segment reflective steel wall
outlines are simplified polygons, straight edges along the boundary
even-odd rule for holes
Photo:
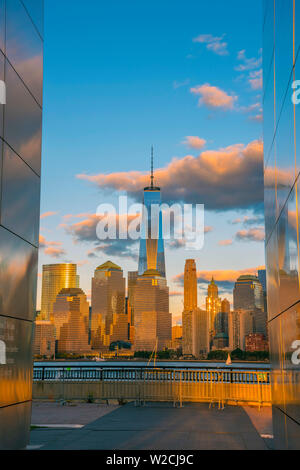
[[[32,387],[32,343],[33,323],[35,312],[39,222],[42,112],[43,42],[43,0],[0,0],[0,79],[6,83],[6,105],[0,104],[0,449],[14,449],[23,448],[28,444],[30,422]]]
[[[300,80],[300,60],[299,56],[300,36],[300,2],[295,0],[264,0],[263,48],[264,52],[263,70],[264,82],[263,96],[264,104],[264,139],[265,185],[266,251],[269,329],[272,369],[273,414],[275,442],[277,448],[300,449],[300,443],[300,355],[300,349],[296,342],[300,340],[300,302],[299,275],[300,271],[299,256],[299,209],[300,131],[300,104],[294,104],[292,100],[293,91],[292,84],[295,80]]]

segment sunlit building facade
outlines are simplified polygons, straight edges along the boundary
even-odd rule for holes
[[[194,259],[188,259],[185,264],[184,279],[184,310],[182,315],[183,331],[183,356],[197,356],[196,331],[196,320],[197,298],[197,279],[196,264]]]
[[[42,118],[43,62],[43,1],[17,0],[0,0],[0,79],[6,85],[6,105],[1,98],[0,111],[0,289],[0,348],[5,354],[1,355],[0,372],[0,449],[15,449],[24,448],[28,442],[31,416],[33,323],[35,316],[39,222]]]
[[[57,353],[78,354],[83,354],[90,351],[89,338],[89,304],[85,294],[80,288],[67,288],[60,291],[53,306],[52,322],[55,328],[55,336],[57,343]]]
[[[250,334],[245,337],[245,351],[249,352],[266,351],[269,349],[268,342],[263,334],[255,333],[251,334]]]
[[[170,346],[172,338],[172,316],[169,310],[169,289],[165,278],[161,276],[159,272],[154,270],[148,270],[143,275],[138,277],[135,289],[134,300],[135,323],[134,344],[135,351],[160,351]]]
[[[36,321],[35,324],[34,341],[34,345],[33,350],[34,356],[42,356],[50,359],[55,357],[55,340],[56,342],[55,333],[55,328],[53,322],[47,321]]]
[[[209,349],[208,340],[208,315],[206,311],[203,311],[198,308],[197,281],[197,273],[195,260],[190,259],[185,262],[184,281],[184,310],[182,316],[182,345],[183,355],[187,357],[192,356],[196,358],[207,353]]]
[[[299,146],[300,138],[299,127],[300,117],[299,94],[293,95],[299,88],[297,83],[293,89],[293,82],[300,79],[299,47],[300,43],[300,4],[294,0],[264,0],[263,52],[264,142],[265,208],[268,323],[272,374],[273,423],[276,448],[289,449],[300,449],[300,372],[295,341],[300,341],[300,326],[299,251],[299,177],[300,163]]]
[[[233,299],[234,309],[236,310],[240,309],[249,310],[257,308],[264,310],[264,303],[263,288],[257,276],[249,275],[241,275],[237,280],[234,287],[233,294]]]
[[[133,305],[134,293],[134,289],[136,285],[138,274],[139,276],[138,271],[129,271],[128,274],[127,282],[128,292],[128,314],[129,314],[128,318],[130,325],[131,331],[133,332],[134,330],[134,310]],[[130,336],[133,334],[135,333],[132,333]]]
[[[210,349],[213,344],[213,340],[216,334],[215,324],[215,320],[216,316],[221,310],[221,299],[218,293],[218,288],[213,278],[212,278],[211,282],[208,287],[207,295],[206,300],[206,310],[208,318],[209,338]]]
[[[176,350],[182,348],[182,325],[176,325],[172,327],[172,349]]]
[[[125,280],[122,269],[111,261],[107,261],[96,269],[92,281],[92,289],[91,302],[92,306],[91,325],[91,344],[94,349],[107,350],[112,342],[121,341],[128,341],[128,314],[125,309]]]
[[[213,346],[217,349],[223,349],[229,347],[229,341],[228,324],[230,313],[230,304],[227,299],[223,299],[221,303],[221,308],[220,312],[216,314],[214,322],[215,334],[213,341]]]
[[[63,289],[74,288],[79,287],[78,284],[77,268],[76,264],[63,263],[59,264],[44,265],[42,275],[42,291],[41,310],[39,320],[50,320],[53,312],[53,305],[59,292]]]

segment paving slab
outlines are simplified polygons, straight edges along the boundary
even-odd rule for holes
[[[134,406],[134,403],[129,403],[91,421],[81,429],[32,429],[30,446],[37,446],[42,445],[41,450],[143,450],[236,450],[267,450],[267,446],[244,409],[238,406],[226,406],[224,410],[209,408],[208,404],[186,404],[181,408],[174,408],[170,403],[148,403],[144,406]],[[82,409],[79,414],[84,413]]]
[[[63,405],[62,404],[53,402],[33,401],[32,406],[32,419],[31,421],[32,425],[48,425],[46,424],[59,425],[67,424],[85,425],[117,409],[119,406],[115,405],[111,405],[91,403],[77,403],[75,402]]]

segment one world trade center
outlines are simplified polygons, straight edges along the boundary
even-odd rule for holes
[[[141,228],[140,250],[139,257],[139,265],[138,269],[139,275],[143,275],[146,271],[153,270],[159,272],[162,277],[166,276],[165,267],[164,242],[163,238],[162,221],[162,213],[160,208],[161,202],[161,195],[160,188],[154,185],[153,158],[153,149],[152,147],[151,158],[151,167],[150,186],[144,188],[143,213]]]

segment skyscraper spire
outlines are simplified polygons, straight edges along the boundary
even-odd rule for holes
[[[165,268],[164,245],[162,225],[162,212],[160,208],[161,202],[161,197],[160,188],[156,186],[154,179],[154,150],[152,145],[151,147],[151,160],[150,185],[144,188],[144,205],[141,228],[140,248],[139,259],[139,267],[138,269],[139,275],[143,275],[148,269],[153,269],[159,272],[165,278]],[[158,212],[152,210],[152,204],[159,208]]]
[[[151,151],[151,189],[155,188],[154,187],[154,151],[153,146],[152,144]]]

